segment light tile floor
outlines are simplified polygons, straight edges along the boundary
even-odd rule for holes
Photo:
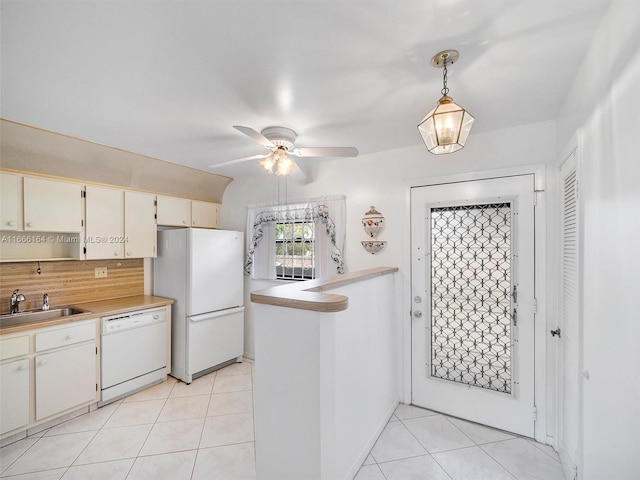
[[[176,480],[255,479],[253,403],[253,364],[249,362],[231,364],[220,370],[194,380],[189,386],[170,377],[167,381],[121,400],[77,417],[38,434],[5,446],[0,451],[0,477],[13,479],[82,480]]]
[[[532,440],[420,408],[401,404],[397,409],[378,439],[354,480],[535,480],[564,480],[563,471],[557,454],[552,448]]]
[[[46,480],[234,480],[255,479],[253,400],[253,363],[246,362],[232,365],[187,384],[172,379],[119,401],[75,418],[38,434],[5,446],[0,451],[0,478]],[[412,406],[400,404],[354,480],[459,480],[507,479],[512,480],[563,480],[562,471],[554,450],[530,440]]]

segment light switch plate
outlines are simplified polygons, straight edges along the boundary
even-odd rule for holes
[[[104,278],[108,276],[107,269],[107,267],[96,267],[95,270],[95,278]]]

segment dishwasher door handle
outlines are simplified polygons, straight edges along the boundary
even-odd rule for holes
[[[244,306],[239,306],[241,307],[236,307],[203,314],[196,315],[188,317],[190,321],[195,322],[205,321],[208,320],[224,316],[240,313],[244,311]]]

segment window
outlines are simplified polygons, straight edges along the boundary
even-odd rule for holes
[[[275,228],[275,243],[276,253],[275,258],[276,274],[276,278],[280,279],[295,280],[300,280],[315,279],[315,273],[314,255],[315,243],[315,226],[313,222],[295,221],[283,223],[276,223]]]
[[[266,279],[305,280],[317,278],[325,278],[332,275],[344,273],[343,251],[345,234],[346,203],[344,196],[334,196],[283,205],[265,205],[249,206],[247,213],[247,248],[244,267],[245,273],[256,279]]]

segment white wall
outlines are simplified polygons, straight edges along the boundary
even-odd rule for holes
[[[394,296],[388,293],[394,291],[397,274],[386,274],[331,289],[328,293],[348,296],[350,305],[343,312],[327,313],[257,304],[255,310],[258,316],[256,345],[257,351],[255,396],[256,450],[256,467],[258,478],[269,480],[352,479],[360,467],[397,406],[399,400],[397,354],[398,319],[394,315]]]
[[[546,122],[483,134],[472,134],[464,149],[452,155],[434,156],[421,144],[415,147],[323,163],[317,170],[314,180],[304,186],[289,179],[287,187],[289,201],[312,197],[343,194],[347,196],[347,231],[344,257],[347,270],[352,271],[378,266],[396,266],[400,268],[400,283],[408,289],[410,260],[409,253],[409,185],[416,180],[463,173],[476,172],[521,165],[528,165],[553,162],[556,157],[555,122]],[[278,176],[260,173],[255,176],[237,180],[231,183],[225,192],[222,222],[224,228],[245,230],[246,205],[278,201]],[[387,248],[376,256],[364,251],[360,242],[366,238],[361,226],[361,219],[372,204],[385,216],[386,227],[378,238],[387,241]],[[249,308],[245,322],[245,352],[253,357],[253,316]],[[400,290],[398,302],[405,313],[409,311],[409,294]],[[246,292],[266,287],[265,282],[246,281]],[[416,142],[421,141],[416,130]],[[311,164],[314,159],[308,159],[306,164]]]
[[[636,276],[640,270],[640,261],[636,251],[640,243],[640,164],[637,141],[640,127],[640,9],[636,1],[614,0],[589,50],[558,120],[558,143],[561,148],[569,145],[571,136],[577,132],[582,140],[578,153],[579,185],[579,198],[582,215],[583,287],[583,364],[590,377],[583,382],[583,469],[578,476],[587,480],[605,479],[628,480],[640,478],[640,356],[639,352],[640,324],[637,300],[640,293]]]

